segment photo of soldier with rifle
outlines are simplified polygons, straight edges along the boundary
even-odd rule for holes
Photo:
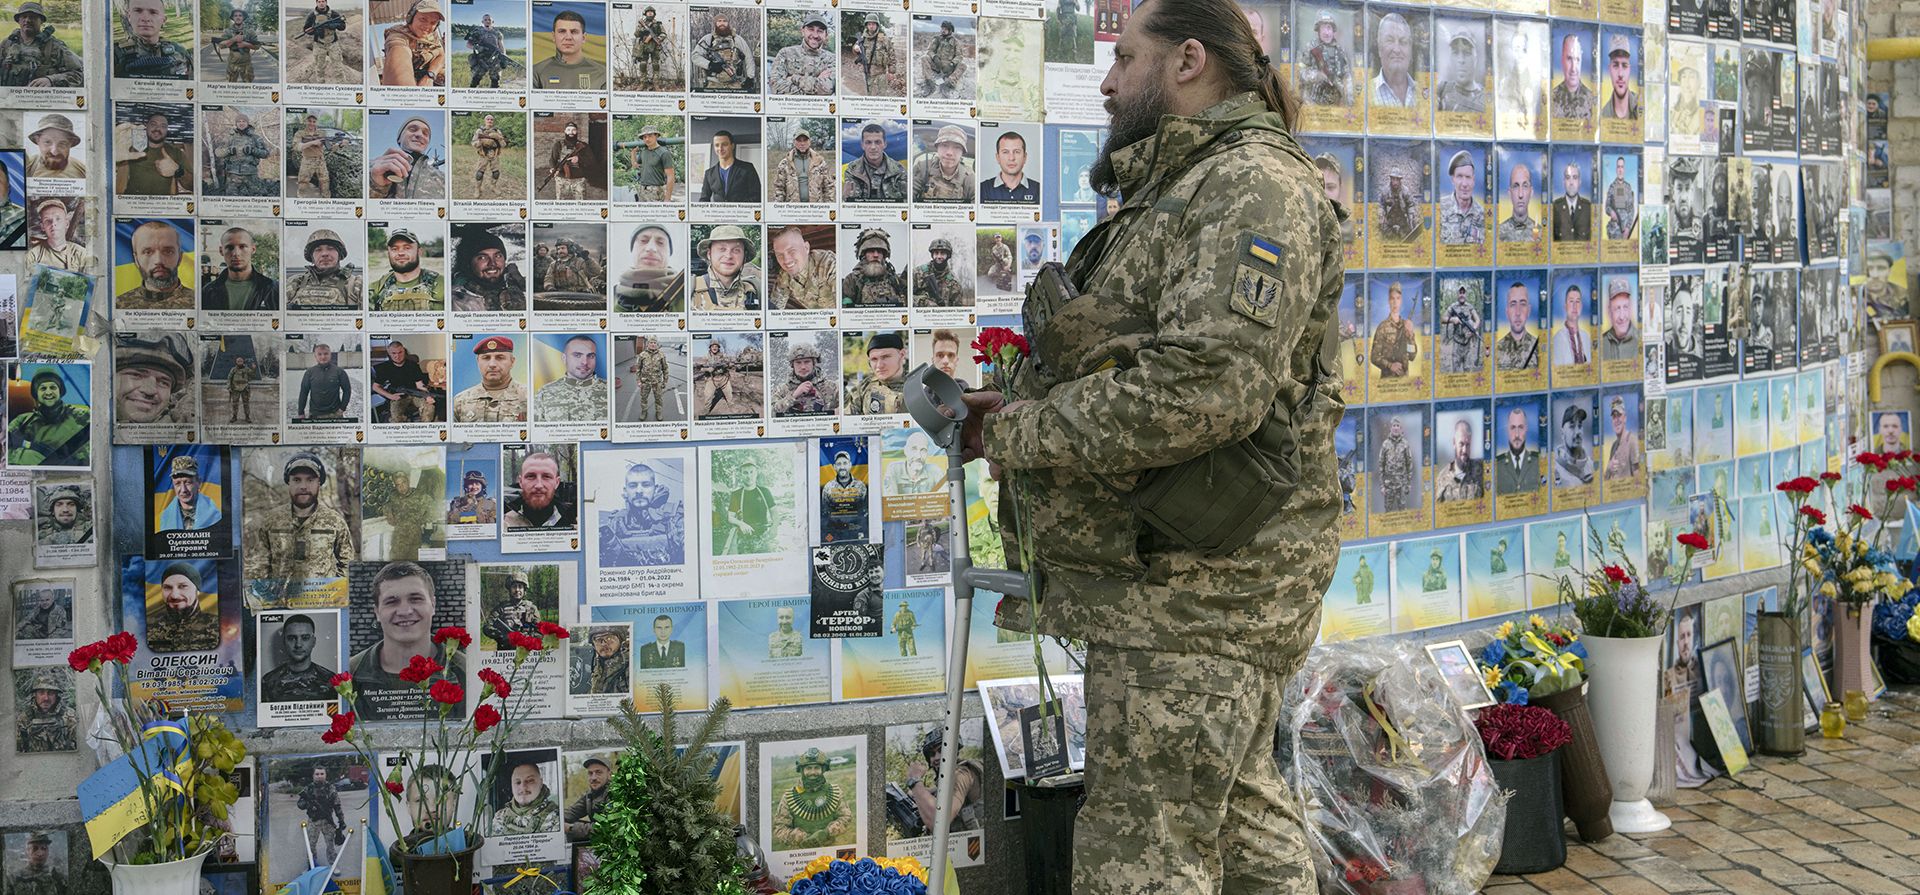
[[[215,77],[221,77],[228,83],[246,84],[278,81],[277,67],[280,57],[277,35],[272,31],[272,21],[257,8],[257,3],[247,2],[229,7],[217,22],[209,20],[202,26],[205,39],[199,62],[201,70]],[[256,68],[257,60],[267,63]]]
[[[462,45],[466,52],[452,55],[451,85],[457,88],[475,89],[482,88],[518,92],[527,89],[526,74],[529,37],[524,7],[495,0],[481,0],[475,3],[454,5],[453,10],[452,39]]]
[[[364,11],[351,0],[314,0],[310,8],[288,7],[284,31],[289,35],[285,61],[287,83],[310,84],[359,83],[364,56],[362,35],[365,21]]]
[[[902,63],[904,59],[905,31],[888,12],[842,12],[841,50],[843,70],[847,76],[843,82],[847,91],[869,96],[904,97],[905,81]]]

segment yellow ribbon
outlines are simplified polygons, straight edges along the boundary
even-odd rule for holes
[[[515,875],[500,888],[509,890],[523,880],[534,880],[547,881],[540,866],[524,866],[515,868]]]
[[[1403,749],[1407,754],[1405,760],[1413,767],[1424,772],[1428,770],[1418,757],[1413,755],[1411,746],[1387,717],[1383,709],[1379,707],[1373,699],[1374,683],[1370,681],[1363,687],[1362,698],[1368,712],[1387,736],[1390,750],[1390,759],[1393,764],[1401,764]]]

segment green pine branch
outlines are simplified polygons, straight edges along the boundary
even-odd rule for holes
[[[609,785],[608,802],[596,816],[593,847],[602,864],[587,891],[589,895],[688,895],[692,893],[732,893],[741,891],[741,871],[738,865],[731,819],[714,808],[719,787],[711,772],[715,758],[706,747],[723,734],[730,703],[725,697],[716,699],[684,750],[677,749],[678,719],[672,687],[663,683],[652,693],[661,716],[657,733],[628,700],[621,703],[622,714],[609,722],[628,744]],[[619,788],[623,776],[630,782]]]

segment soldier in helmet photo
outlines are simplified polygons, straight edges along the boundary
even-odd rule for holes
[[[774,367],[775,374],[786,373],[770,383],[772,413],[775,418],[832,415],[837,414],[839,403],[838,389],[839,378],[833,362],[839,359],[834,355],[833,334],[828,332],[772,335],[774,357],[776,365],[784,352],[786,365]]]
[[[349,0],[312,0],[285,6],[286,59],[286,81],[290,84],[321,84],[348,83],[357,86],[363,83],[362,63],[365,53],[363,46],[364,12]]]
[[[442,87],[446,86],[447,54],[446,36],[443,32],[444,14],[439,0],[414,0],[400,20],[385,27],[378,41],[383,49],[378,77],[378,84],[391,87]]]
[[[834,230],[830,227],[808,227],[789,225],[774,232],[770,240],[771,252],[775,263],[771,280],[769,310],[829,310],[836,307],[836,256],[833,247]],[[815,239],[819,240],[825,247],[815,247]]]
[[[358,511],[349,516],[340,507],[343,491],[333,477],[342,470],[338,454],[321,447],[244,454],[250,480],[266,498],[264,508],[247,513],[243,572],[248,582],[269,582],[274,593],[282,598],[299,595],[307,587],[346,578],[350,565],[358,556]]]
[[[576,695],[629,694],[632,658],[629,642],[630,627],[625,625],[590,626],[583,642],[572,647],[570,693]],[[569,822],[569,836],[574,832]]]
[[[164,36],[171,7],[165,0],[116,0],[113,4],[114,17],[112,65],[112,77],[130,80],[191,80],[193,76],[193,58],[188,48]],[[190,18],[192,12],[182,9]]]
[[[46,546],[85,545],[94,543],[92,486],[87,483],[36,484],[36,544]],[[15,618],[23,622],[30,616],[28,612],[18,611]],[[61,618],[65,619],[69,613],[63,609]]]
[[[759,333],[721,333],[706,339],[694,339],[699,352],[692,365],[694,377],[694,419],[737,419],[761,416],[761,401],[765,386],[765,374]]]
[[[972,306],[974,297],[968,283],[958,276],[953,263],[954,249],[952,240],[940,235],[925,244],[926,262],[915,266],[912,275],[912,293],[914,307],[943,307],[952,308]],[[1007,271],[1011,273],[1011,254],[1009,249]]]
[[[833,97],[836,92],[836,60],[831,44],[831,26],[828,12],[773,10],[768,15],[770,61],[768,65],[767,92],[774,96],[806,96]],[[787,43],[791,38],[797,30],[797,42]]]
[[[207,65],[204,80],[221,79],[228,83],[241,84],[279,81],[276,65],[278,57],[277,37],[270,22],[256,21],[246,0],[241,0],[243,5],[234,6],[219,23],[203,22],[202,26],[208,44],[202,58],[211,54],[214,64]],[[256,71],[256,60],[266,63]]]
[[[840,60],[845,76],[842,89],[850,95],[877,97],[905,97],[905,88],[903,68],[904,54],[898,47],[904,43],[904,33],[897,13],[841,11]]]
[[[913,160],[910,178],[913,201],[919,202],[971,204],[976,199],[976,184],[972,159],[972,137],[968,128],[957,124],[946,124],[936,127],[916,127],[914,136],[917,142],[924,142],[931,130],[932,143]]]
[[[907,839],[931,835],[937,816],[937,795],[941,779],[948,772],[943,763],[945,732],[943,725],[926,725],[904,765],[904,777],[888,787],[890,800],[896,785],[908,798],[903,806],[912,808],[912,818],[896,815],[889,804],[888,825]],[[984,765],[978,755],[982,746],[975,740],[981,728],[976,724],[967,724],[956,767],[950,772],[955,775],[949,827],[955,834],[981,830],[985,818],[983,803],[986,779]],[[895,731],[910,732],[913,728],[888,728],[888,749],[895,751]]]
[[[923,100],[970,100],[975,94],[975,53],[976,37],[975,20],[970,16],[940,16],[916,15],[912,23],[913,59],[919,63],[914,85],[913,97]]]
[[[483,649],[511,650],[507,637],[514,632],[534,637],[539,635],[538,624],[545,618],[539,606],[528,597],[530,579],[525,569],[516,567],[504,570],[490,569],[483,582],[494,587],[483,587],[483,610],[486,614],[481,628]]]
[[[754,226],[752,236],[738,224],[695,225],[692,232],[697,239],[695,255],[704,261],[705,270],[692,281],[690,308],[696,311],[759,311],[762,307],[760,284],[764,274],[756,264],[759,228]]]
[[[291,267],[284,291],[287,311],[357,310],[362,305],[363,278],[359,268],[351,264],[346,244],[339,232],[328,226],[317,226],[305,234],[304,239],[295,240],[299,228],[288,228],[289,244],[300,243],[305,267]]]
[[[131,424],[170,424],[192,428],[196,416],[193,395],[193,372],[196,368],[191,343],[183,332],[121,332],[114,339],[114,405],[116,422]]]
[[[137,281],[114,297],[115,311],[136,309],[153,310],[188,311],[194,307],[194,294],[183,280],[182,270],[192,271],[188,264],[193,248],[191,222],[166,219],[138,220],[124,242],[116,240],[116,261],[132,268]]]
[[[681,79],[674,39],[656,6],[649,4],[642,8],[631,35],[630,62],[616,69],[614,89],[650,92],[680,89]]]
[[[479,469],[467,469],[462,478],[461,493],[449,501],[447,512],[447,525],[465,524],[492,525],[497,522],[498,512],[497,501],[488,495],[488,482],[486,473]]]
[[[907,279],[891,260],[893,237],[887,230],[877,226],[861,230],[852,247],[851,271],[841,281],[841,306],[846,308],[906,307]]]
[[[76,751],[78,738],[72,671],[63,667],[15,668],[13,675],[16,710],[16,752],[24,754]],[[32,853],[30,848],[28,866],[9,871],[9,891],[35,891],[51,895],[62,895],[66,890],[45,887],[44,880],[28,879],[36,888],[20,889],[21,876],[31,877],[30,870],[45,874],[44,858],[37,868],[31,861]]]
[[[527,22],[521,9],[501,3],[456,5],[451,35],[463,40],[467,52],[464,58],[456,55],[453,59],[455,69],[453,83],[456,88],[463,85],[457,68],[464,61],[468,70],[464,85],[468,89],[480,88],[484,80],[490,89],[501,89],[504,73],[508,89],[525,88],[520,76],[525,73]],[[512,20],[504,31],[490,12],[481,12],[478,22],[460,20],[478,10],[501,9],[503,18]]]
[[[7,421],[7,466],[84,469],[89,467],[91,428],[89,398],[91,368],[83,364],[15,364],[9,385],[11,390],[24,387],[32,401],[32,408],[25,412],[14,411]]]
[[[12,18],[16,28],[0,42],[0,87],[49,88],[79,88],[84,86],[84,63],[79,55],[57,32],[56,23],[49,22],[45,5],[37,0],[25,0],[15,8]],[[77,46],[84,39],[78,27],[69,27]]]
[[[772,803],[772,847],[782,851],[853,844],[857,830],[854,815],[856,801],[851,780],[843,784],[829,779],[829,769],[834,762],[820,748],[810,748],[792,760],[793,773],[788,773],[781,758],[767,757],[767,762],[782,761],[771,773],[776,788],[770,795]],[[835,776],[857,772],[849,761]]]
[[[1304,47],[1298,54],[1298,79],[1301,89],[1301,98],[1307,104],[1329,107],[1352,107],[1355,103],[1354,67],[1346,44],[1350,39],[1343,39],[1343,27],[1332,8],[1315,8],[1303,3],[1296,10],[1297,23],[1296,41]]]

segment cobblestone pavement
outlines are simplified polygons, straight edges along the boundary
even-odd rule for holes
[[[1789,892],[1807,895],[1896,895],[1920,891],[1920,736],[1920,688],[1891,692],[1873,705],[1868,721],[1849,725],[1844,739],[1830,741],[1810,733],[1806,755],[1793,760],[1762,757],[1735,778],[1717,778],[1697,789],[1681,789],[1672,803],[1658,805],[1673,821],[1672,829],[1647,836],[1616,835],[1594,845],[1581,844],[1568,828],[1568,861],[1555,871],[1521,877],[1495,876],[1484,890],[1487,895],[1600,895],[1730,892],[1740,895],[1776,895]]]

